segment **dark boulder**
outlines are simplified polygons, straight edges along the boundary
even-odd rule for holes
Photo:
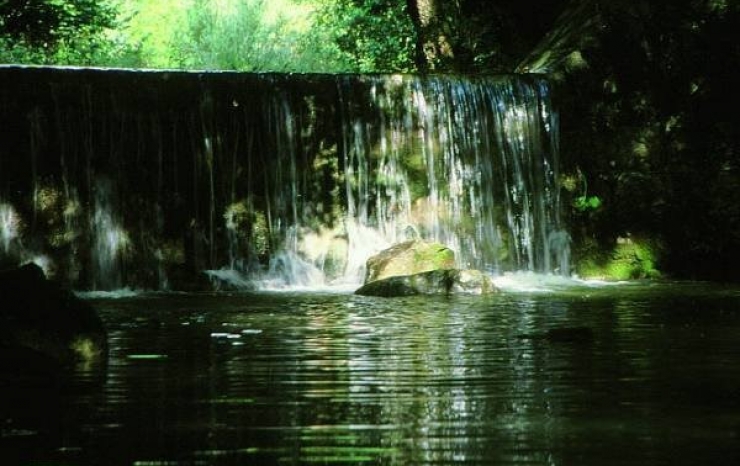
[[[371,296],[392,297],[416,295],[446,295],[455,293],[474,294],[487,294],[495,292],[495,288],[489,278],[480,272],[472,271],[463,271],[455,269],[443,269],[402,276],[393,276],[367,283],[354,292],[359,295]]]
[[[107,350],[107,339],[103,324],[93,307],[53,281],[47,280],[41,268],[35,264],[27,264],[20,267],[0,272],[0,372],[4,379],[22,378],[26,375],[48,374],[80,362],[90,364],[104,360]]]
[[[390,297],[417,295],[449,294],[453,291],[453,287],[457,279],[458,271],[454,270],[436,270],[410,275],[392,276],[367,283],[354,292],[359,295]]]

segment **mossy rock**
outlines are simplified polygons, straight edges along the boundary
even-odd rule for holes
[[[439,243],[431,243],[418,240],[413,240],[397,244],[368,259],[365,283],[356,293],[361,295],[391,297],[415,295],[444,295],[453,293],[488,294],[496,291],[490,277],[477,270],[461,270],[455,269],[454,251]]]
[[[446,295],[451,293],[456,282],[459,274],[458,270],[435,270],[412,275],[394,276],[384,278],[367,283],[355,292],[357,295],[388,297],[395,297],[417,295]]]
[[[357,295],[388,297],[394,297],[420,295],[477,294],[481,295],[494,293],[496,289],[489,277],[480,271],[469,270],[446,269],[430,271],[412,275],[402,276],[393,276],[367,283],[355,292]]]
[[[366,284],[375,281],[396,276],[409,276],[437,270],[452,270],[455,266],[455,256],[453,251],[441,243],[432,243],[416,240],[397,244],[373,256],[368,259],[365,280]]]
[[[477,294],[484,295],[496,292],[497,290],[490,277],[484,273],[478,270],[460,270],[457,275],[453,290],[459,293]]]

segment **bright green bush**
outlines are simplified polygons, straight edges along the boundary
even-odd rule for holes
[[[611,249],[600,247],[595,244],[588,245],[580,251],[576,266],[577,274],[583,278],[593,278],[611,280],[656,279],[662,275],[657,266],[661,249],[658,243],[646,239],[620,238]]]

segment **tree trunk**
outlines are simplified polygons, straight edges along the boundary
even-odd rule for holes
[[[453,0],[407,0],[408,8],[417,32],[416,50],[415,57],[417,68],[422,72],[433,70],[446,70],[454,68],[454,54],[449,35],[450,24],[448,18],[456,16],[457,2]]]

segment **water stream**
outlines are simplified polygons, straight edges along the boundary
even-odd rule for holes
[[[0,460],[3,464],[148,465],[341,464],[390,465],[433,464],[551,465],[556,466],[737,464],[740,459],[740,290],[700,284],[627,284],[603,286],[546,282],[522,291],[482,297],[380,299],[326,292],[162,294],[93,299],[109,330],[111,350],[106,370],[78,368],[71,387],[31,387],[19,393],[0,386]]]

